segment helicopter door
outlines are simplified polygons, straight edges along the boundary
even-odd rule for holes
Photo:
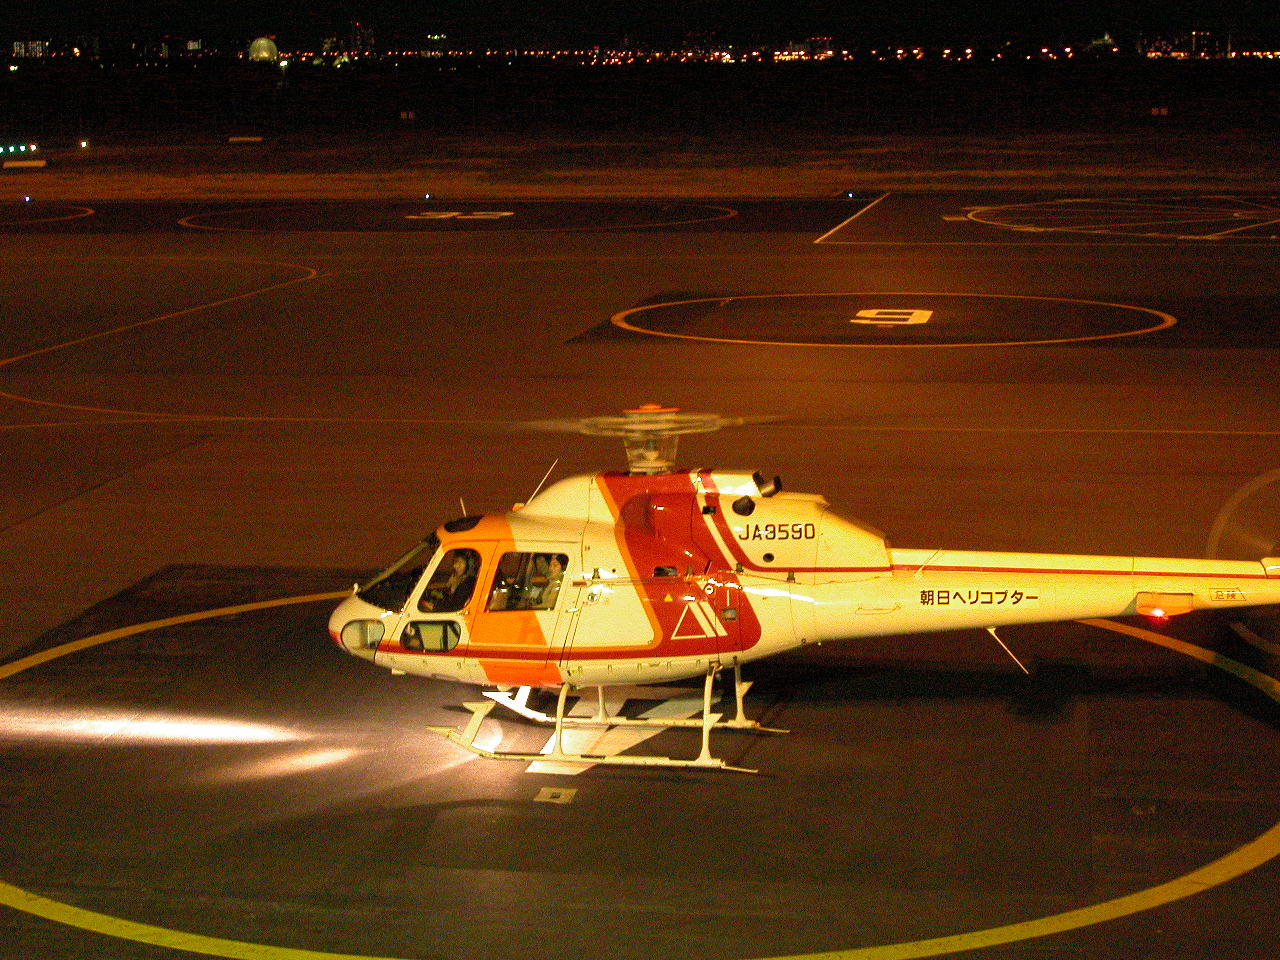
[[[586,591],[567,578],[561,590],[560,606],[551,645],[548,654],[548,662],[567,662],[571,653],[574,636],[577,630],[583,602],[586,598]]]
[[[429,574],[425,574],[413,593],[391,638],[380,646],[376,663],[393,669],[445,679],[462,679],[465,674],[464,658],[469,637],[468,614],[474,609],[477,578],[483,559],[480,551],[486,544],[454,547],[444,552]]]
[[[665,626],[669,640],[680,646],[685,655],[727,654],[739,650],[738,609],[733,604],[741,602],[737,592],[725,583],[722,576],[703,575],[676,579],[673,568],[658,568],[672,578],[669,582],[657,578],[654,582],[666,602],[657,605],[664,608]]]
[[[472,648],[480,657],[487,654],[482,648],[492,648],[492,657],[528,662],[535,659],[544,662],[557,660],[570,619],[566,614],[575,593],[568,570],[570,556],[579,553],[576,546],[546,545],[537,550],[509,551],[497,556],[492,582],[473,623]]]
[[[741,647],[738,616],[743,597],[740,591],[724,583],[711,583],[706,586],[712,618],[712,627],[718,635],[717,652],[721,654],[737,652]]]

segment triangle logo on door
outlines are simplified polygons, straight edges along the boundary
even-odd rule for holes
[[[672,639],[693,639],[726,636],[727,631],[716,616],[710,604],[703,599],[686,605],[672,634]]]

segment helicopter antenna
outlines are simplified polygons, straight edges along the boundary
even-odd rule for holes
[[[646,404],[633,409],[624,410],[621,416],[602,416],[572,420],[537,421],[527,425],[533,429],[579,433],[590,436],[617,436],[623,439],[630,473],[642,476],[674,471],[679,435],[711,432],[730,426],[739,426],[756,422],[774,422],[779,418],[755,418],[725,417],[717,414],[685,413],[674,407],[666,407],[656,404]]]
[[[987,627],[987,631],[1014,661],[1024,674],[1030,675],[1030,672],[998,635],[995,627]]]
[[[558,464],[560,458],[556,458],[535,489],[528,499],[531,500],[538,494]]]

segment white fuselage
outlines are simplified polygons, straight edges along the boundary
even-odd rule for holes
[[[610,473],[561,481],[520,509],[505,515],[456,521],[438,530],[433,549],[396,591],[394,577],[342,603],[329,622],[332,636],[346,650],[394,670],[487,685],[536,686],[618,684],[682,679],[822,641],[1136,614],[1164,617],[1201,609],[1280,604],[1280,560],[1229,561],[928,550],[890,548],[877,531],[834,514],[820,496],[772,492],[753,474],[696,471],[647,477]],[[447,577],[449,561],[470,585],[462,598]]]

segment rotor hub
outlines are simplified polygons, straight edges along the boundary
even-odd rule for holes
[[[540,421],[530,425],[538,429],[572,432],[590,436],[617,436],[623,439],[630,474],[649,475],[674,471],[679,435],[712,432],[728,426],[741,426],[749,421],[745,418],[725,417],[717,414],[689,413],[655,404],[646,404],[633,409],[624,410],[620,416],[611,415],[569,420]]]

